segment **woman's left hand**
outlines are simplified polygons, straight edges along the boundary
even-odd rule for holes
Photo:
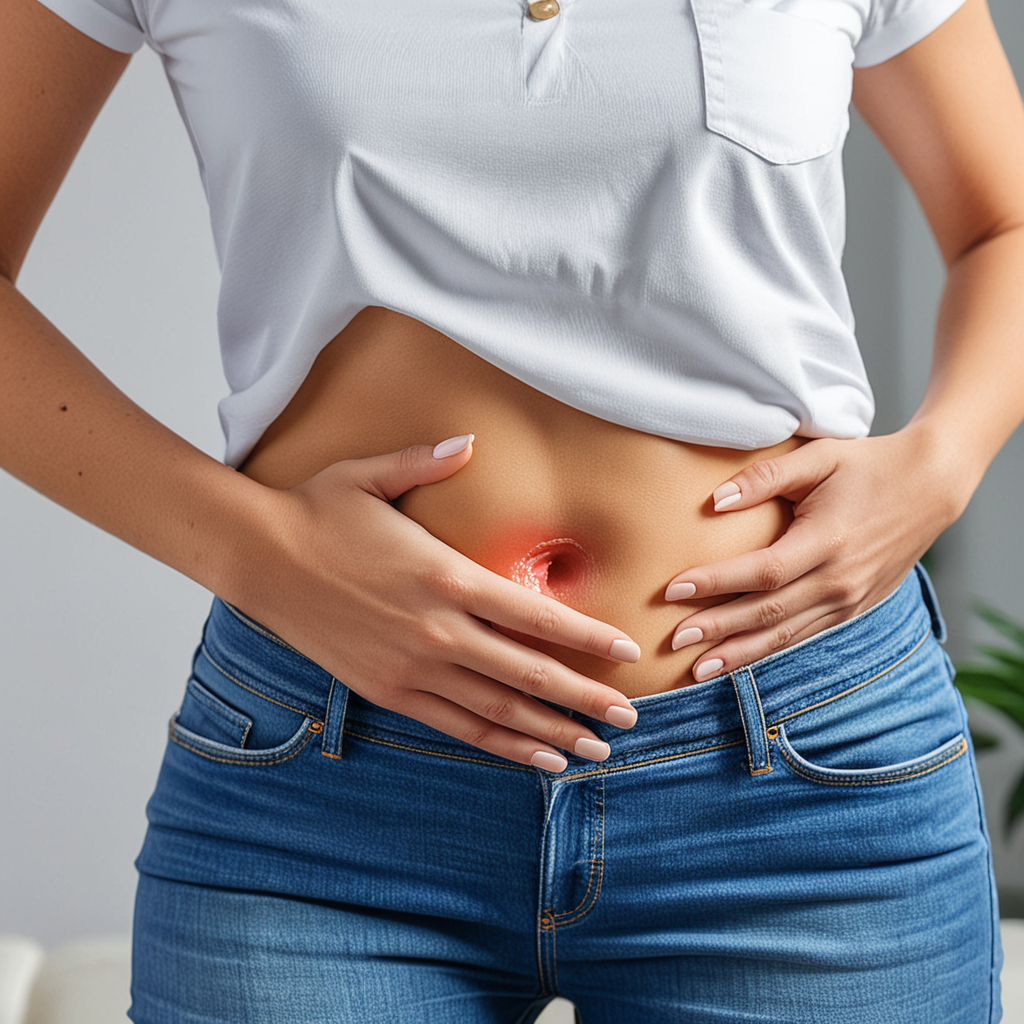
[[[924,429],[911,424],[894,434],[858,439],[817,439],[779,457],[752,464],[713,491],[716,513],[734,514],[780,495],[794,503],[794,519],[783,536],[770,546],[711,564],[689,568],[674,577],[665,592],[666,600],[686,600],[740,593],[735,599],[696,612],[681,622],[673,637],[673,648],[713,642],[693,666],[694,678],[700,681],[728,672],[864,612],[895,590],[939,534],[961,514],[969,497],[959,483],[950,454]]]

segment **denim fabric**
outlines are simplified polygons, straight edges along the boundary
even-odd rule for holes
[[[611,757],[598,763],[565,751],[570,766],[560,775],[506,761],[364,699],[254,621],[214,598],[148,809],[149,828],[138,860],[131,1018],[137,1024],[384,1024],[528,1024],[556,994],[574,1001],[581,1024],[884,1024],[986,1024],[1000,1020],[998,915],[986,826],[964,709],[953,683],[939,608],[924,570],[917,566],[895,592],[867,612],[730,675],[632,700],[640,719],[629,731],[573,713],[611,745]]]

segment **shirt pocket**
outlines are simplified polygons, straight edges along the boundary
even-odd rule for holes
[[[834,150],[848,132],[854,56],[849,38],[844,32],[821,21],[780,10],[783,0],[691,0],[698,38],[704,86],[706,127],[773,164],[790,164],[816,158]]]

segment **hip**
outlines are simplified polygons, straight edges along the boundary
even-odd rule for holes
[[[919,567],[887,599],[853,619],[724,677],[631,700],[640,716],[627,732],[588,718],[587,723],[613,750],[599,765],[565,751],[569,766],[560,776],[503,760],[366,700],[218,598],[214,600],[181,707],[171,718],[165,761],[147,812],[150,824],[137,867],[145,876],[231,891],[344,907],[347,941],[391,927],[436,950],[440,935],[455,935],[489,966],[520,976],[541,995],[559,992],[579,1001],[621,962],[623,999],[638,971],[652,971],[642,990],[671,998],[713,976],[714,997],[740,1020],[760,984],[773,1020],[814,1021],[826,1012],[841,1020],[914,1021],[925,996],[950,1020],[989,1020],[999,966],[997,916],[988,842],[964,710],[940,639],[944,626],[926,575]],[[137,906],[137,939],[163,926],[145,900]],[[215,931],[239,927],[235,917],[217,918]]]

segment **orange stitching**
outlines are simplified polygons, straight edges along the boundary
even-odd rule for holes
[[[763,708],[756,680],[750,667],[746,667],[750,679],[759,714],[759,719],[763,735],[765,736],[765,751],[766,765],[764,769],[753,770],[751,765],[751,774],[763,774],[771,771],[772,767],[770,757],[770,746],[767,742],[767,732]]]
[[[373,742],[429,755],[478,763],[500,768],[511,768],[535,773],[535,768],[512,763],[504,764],[461,755],[456,755],[429,750],[425,748],[397,743],[369,736],[346,728],[345,733]]]
[[[603,882],[604,800],[603,802],[604,781],[602,777],[602,797],[596,801],[601,811],[598,827],[595,832],[592,842],[592,855],[589,860],[590,870],[588,877],[588,887],[580,903],[569,911],[553,914],[553,918],[563,918],[576,913],[581,908],[585,908],[576,916],[560,923],[567,924],[584,916],[596,902]],[[595,863],[600,865],[597,888],[589,905],[585,907],[593,882]],[[595,857],[600,838],[602,855],[599,859]]]
[[[892,777],[869,779],[862,778],[848,781],[832,780],[813,775],[791,760],[786,751],[780,747],[780,754],[794,772],[810,781],[821,784],[839,786],[854,786],[892,784],[923,776],[943,767],[959,757],[967,750],[966,739],[962,739],[959,747],[950,755],[943,760],[920,771],[909,774],[902,774],[890,773]]]
[[[744,745],[744,741],[738,740],[685,752],[631,763],[624,765],[575,773],[568,776],[558,776],[559,781],[568,781],[591,776],[597,774],[605,774],[634,768],[709,752],[737,745]]]
[[[740,692],[740,686],[736,679],[736,673],[731,671],[730,676],[739,707],[740,720],[744,736],[744,740],[748,756],[747,760],[748,766],[752,772],[752,752],[749,733],[747,726],[747,717],[743,705],[743,698]]]
[[[261,759],[260,755],[256,754],[250,759],[230,759],[217,757],[185,741],[175,734],[174,727],[169,725],[169,738],[181,746],[209,760],[220,763],[248,766],[262,766],[281,763],[297,755],[308,743],[313,734],[307,729],[304,730],[303,737],[295,749],[286,755],[276,759]]]
[[[587,861],[590,865],[590,870],[588,878],[588,887],[583,897],[577,907],[573,908],[569,911],[557,913],[553,915],[556,918],[565,917],[574,913],[585,904],[593,883],[594,865],[598,863],[597,859],[592,857]],[[592,846],[596,845],[596,832]]]
[[[786,721],[791,718],[815,709],[847,695],[877,680],[897,667],[917,651],[932,634],[931,627],[907,653],[891,665],[874,676],[838,694],[778,719],[773,724]]]
[[[259,697],[273,703],[292,711],[305,717],[310,717],[306,711],[294,707],[277,700],[257,690],[238,679],[221,667],[213,658],[210,654],[204,642],[202,646],[202,652],[212,666],[226,677],[240,686]]]
[[[534,773],[537,769],[510,762],[505,764],[477,758],[434,751],[422,747],[398,743],[370,736],[346,727],[344,733],[369,741],[428,755],[472,762],[500,768],[510,768]],[[733,741],[728,743],[720,744],[695,750],[614,767],[576,773],[569,776],[558,776],[558,781],[567,781],[629,769],[714,751],[737,745],[742,745],[743,741]],[[343,759],[339,756],[323,754],[334,759]]]

